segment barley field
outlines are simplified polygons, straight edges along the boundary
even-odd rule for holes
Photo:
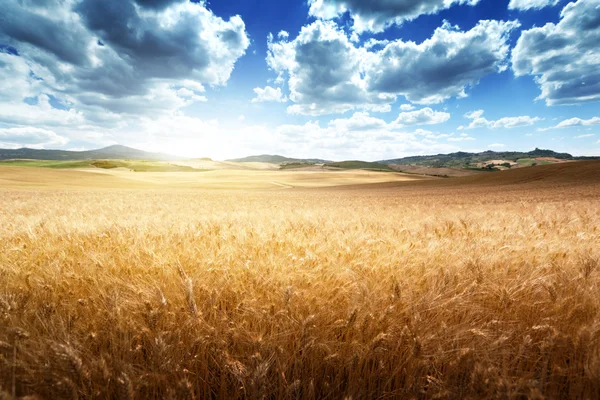
[[[600,385],[600,163],[572,164],[479,177],[384,183],[362,180],[356,185],[292,188],[286,183],[255,188],[206,189],[158,184],[128,187],[105,180],[72,188],[73,179],[60,183],[59,171],[38,172],[39,182],[6,177],[0,188],[0,398],[57,399],[338,399],[599,398]]]

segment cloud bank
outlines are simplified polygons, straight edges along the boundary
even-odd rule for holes
[[[474,86],[485,76],[506,70],[509,51],[508,40],[510,33],[519,26],[518,22],[481,21],[469,31],[463,31],[447,23],[436,29],[431,38],[420,44],[398,40],[389,42],[381,49],[375,50],[367,44],[362,46],[355,45],[344,31],[335,22],[318,20],[304,27],[294,40],[269,38],[267,64],[278,76],[277,83],[287,83],[290,91],[289,98],[294,104],[287,109],[292,114],[317,115],[341,113],[358,108],[373,111],[388,111],[399,95],[414,103],[423,104],[436,104],[453,97],[465,97],[467,88]]]
[[[596,0],[580,0],[566,5],[560,14],[561,18],[558,24],[551,23],[523,31],[512,54],[512,67],[516,76],[533,75],[541,90],[538,99],[544,100],[547,105],[555,105],[574,104],[600,101],[600,45],[600,2]]]

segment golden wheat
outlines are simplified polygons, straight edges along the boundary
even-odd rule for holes
[[[36,396],[43,398],[195,399],[210,398],[595,398],[600,396],[600,247],[600,191],[594,187],[579,190],[512,191],[508,190],[404,190],[236,191],[0,192],[0,386],[1,398]]]

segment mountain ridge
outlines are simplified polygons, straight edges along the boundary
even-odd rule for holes
[[[515,161],[525,159],[533,160],[543,158],[564,161],[587,160],[600,159],[600,157],[577,157],[567,153],[556,152],[552,150],[535,148],[537,149],[527,152],[507,151],[462,152],[462,151],[445,154],[411,156],[377,161],[372,163],[391,165],[405,164],[435,167],[469,168],[476,163],[484,163],[491,160],[506,160]],[[112,160],[120,159],[158,161],[173,161],[190,159],[162,153],[149,152],[118,144],[98,149],[81,151],[42,149],[34,149],[25,147],[17,149],[0,149],[0,160],[22,159],[39,160],[73,161],[101,159]],[[258,162],[280,164],[331,164],[335,161],[316,158],[295,158],[270,154],[263,154],[225,160],[225,161],[242,163],[249,162]]]
[[[0,160],[18,159],[72,161],[81,160],[104,159],[112,160],[117,159],[143,160],[156,161],[182,160],[184,158],[162,153],[148,152],[130,147],[121,145],[112,145],[103,148],[91,150],[78,151],[43,149],[34,149],[25,147],[17,149],[0,149]]]
[[[433,167],[464,167],[474,163],[483,162],[494,160],[506,160],[515,161],[525,159],[550,158],[563,161],[588,160],[598,159],[599,157],[576,157],[568,153],[560,153],[552,150],[535,148],[534,150],[528,152],[508,151],[493,151],[489,150],[482,152],[465,152],[461,151],[453,153],[432,155],[414,156],[376,161],[381,164],[404,164],[419,165]]]

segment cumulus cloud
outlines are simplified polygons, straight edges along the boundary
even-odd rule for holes
[[[472,30],[463,32],[447,23],[436,29],[432,37],[420,44],[398,41],[389,44],[371,60],[367,77],[368,86],[371,90],[383,93],[403,94],[411,102],[424,104],[439,103],[451,97],[464,97],[466,88],[477,84],[481,78],[492,73],[504,71],[507,67],[505,62],[509,49],[507,42],[508,36],[512,30],[519,26],[518,22],[480,21]]]
[[[35,2],[8,2],[1,7],[3,12],[0,18],[0,38],[4,39],[9,38],[17,44],[18,49],[23,45],[27,45],[53,55],[58,61],[81,66],[91,62],[87,48],[91,40],[90,35],[78,20],[78,16],[69,10],[73,3],[69,0],[62,4],[53,2],[46,6],[53,9],[51,13],[45,8],[41,7]]]
[[[586,120],[579,118],[573,118],[562,121],[555,126],[547,128],[539,129],[541,131],[546,131],[552,129],[557,129],[575,127],[600,125],[600,117],[594,117]]]
[[[353,29],[360,33],[367,31],[376,32],[381,32],[387,27],[394,24],[401,24],[405,21],[409,21],[426,14],[433,14],[456,5],[467,5],[474,6],[481,0],[357,0],[309,0],[309,15],[324,19],[332,19],[340,16],[347,12],[353,17]]]
[[[343,119],[335,119],[329,122],[329,126],[336,129],[338,131],[346,132],[367,131],[392,129],[384,120],[370,116],[368,112],[356,112],[352,117]]]
[[[519,127],[534,125],[536,122],[542,120],[538,117],[523,116],[513,117],[506,117],[496,120],[488,120],[483,116],[484,110],[477,110],[476,111],[472,111],[465,114],[465,118],[473,120],[465,129],[469,129],[481,128],[485,127],[495,129],[503,128],[508,129]]]
[[[586,120],[585,120],[578,118],[572,118],[561,122],[555,127],[560,128],[561,128],[577,126],[588,126],[599,125],[600,123],[600,118],[598,117],[593,117],[593,118]]]
[[[490,121],[492,129],[502,128],[506,128],[508,129],[525,126],[529,126],[534,125],[537,121],[542,120],[538,117],[522,116],[516,117],[506,117],[499,119],[495,121]]]
[[[411,104],[402,104],[400,107],[401,110],[404,111],[411,111],[415,109],[415,108],[416,107]]]
[[[574,139],[579,139],[588,138],[596,136],[595,134],[582,134],[584,135],[579,135],[574,137]]]
[[[21,102],[26,98],[35,97],[45,90],[44,82],[40,80],[39,76],[42,75],[42,69],[35,64],[28,62],[25,58],[12,54],[0,52],[0,102],[4,103],[14,101]]]
[[[471,30],[464,32],[447,23],[436,29],[432,37],[419,44],[399,40],[388,42],[380,50],[367,44],[363,46],[354,44],[345,32],[333,22],[318,20],[303,28],[294,40],[275,40],[269,37],[267,62],[270,68],[278,74],[277,82],[282,83],[287,79],[290,92],[289,98],[294,104],[287,109],[290,113],[312,115],[341,113],[357,108],[373,111],[389,110],[389,105],[402,95],[411,102],[421,104],[435,104],[452,97],[465,97],[467,88],[478,84],[479,80],[489,74],[504,71],[509,49],[507,41],[510,32],[518,26],[518,22],[481,21]]]
[[[364,80],[361,76],[362,68],[361,63],[368,54],[366,49],[355,47],[348,38],[345,32],[332,22],[317,21],[303,28],[297,38],[292,41],[285,40],[279,41],[269,40],[267,62],[271,69],[278,73],[278,80],[282,82],[287,75],[290,92],[289,99],[296,104],[288,107],[289,112],[295,114],[318,115],[345,112],[361,106],[366,108],[370,105],[388,105],[395,100],[394,96],[380,96],[376,93],[369,93],[366,89]]]
[[[61,132],[96,132],[135,123],[141,117],[175,116],[180,109],[193,103],[207,101],[204,85],[222,85],[227,82],[237,60],[244,54],[250,43],[243,20],[238,16],[222,19],[207,9],[204,4],[173,0],[108,0],[99,2],[90,0],[24,1],[6,3],[0,18],[0,43],[10,43],[12,51],[0,51],[0,123],[18,125],[30,124],[43,128],[62,124]]]
[[[435,111],[430,108],[424,108],[419,110],[413,111],[409,111],[400,113],[398,117],[394,122],[397,126],[425,125],[442,124],[450,119],[450,113]]]
[[[523,31],[512,53],[512,67],[516,76],[532,75],[542,91],[538,99],[543,99],[549,105],[573,104],[600,101],[600,71],[598,67],[600,58],[600,48],[598,44],[600,40],[600,3],[596,0],[579,0],[568,4],[561,11],[559,24],[549,23],[541,27],[536,27]]]
[[[454,136],[448,138],[447,140],[453,142],[471,141],[475,141],[476,140],[475,138],[468,135],[469,134],[462,133],[461,135],[456,137]]]
[[[44,129],[32,127],[15,127],[11,128],[0,128],[0,146],[6,148],[18,148],[26,146],[32,148],[43,148],[49,146],[61,146],[68,143],[68,139],[58,135],[52,131]]]
[[[494,149],[501,149],[505,147],[505,144],[497,143],[493,144],[488,145],[489,148]]]
[[[255,88],[254,90],[256,97],[252,101],[253,103],[262,102],[286,102],[287,100],[283,95],[281,88],[275,88],[268,86],[264,88]]]
[[[86,28],[99,37],[102,42],[116,51],[121,59],[125,58],[137,73],[149,78],[193,78],[201,83],[222,84],[228,80],[236,60],[244,54],[249,42],[242,19],[237,15],[226,21],[216,16],[201,4],[188,2],[177,3],[157,13],[140,13],[131,1],[108,1],[84,0],[76,6],[75,10],[84,23]]]
[[[67,110],[54,108],[50,103],[50,98],[46,94],[42,94],[37,97],[30,99],[34,104],[29,104],[22,102],[4,102],[0,108],[0,121],[6,124],[25,125],[56,126],[66,126],[79,124],[83,124],[85,120],[83,114],[73,109]]]
[[[508,8],[512,10],[520,10],[541,9],[550,6],[556,6],[560,0],[511,0],[509,4]]]

